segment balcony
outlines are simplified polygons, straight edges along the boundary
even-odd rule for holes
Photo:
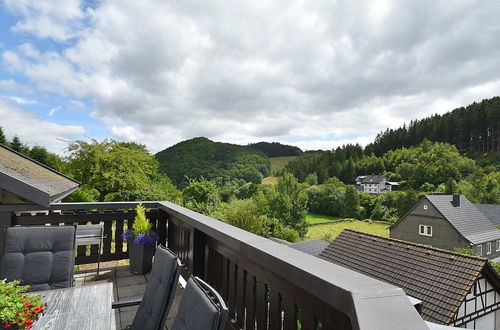
[[[160,243],[166,245],[178,255],[184,266],[181,276],[197,275],[219,290],[230,310],[226,329],[382,329],[415,330],[428,328],[401,289],[279,244],[169,202],[143,202],[155,231],[160,235]],[[38,207],[29,205],[9,206],[9,210],[0,209],[3,213],[2,222],[7,225],[76,224],[103,223],[105,237],[101,262],[118,261],[127,259],[126,243],[120,238],[123,231],[130,227],[134,219],[136,202],[116,202],[112,203],[54,203],[50,205],[48,214],[32,213]],[[127,265],[108,268],[104,265],[102,281],[112,281],[115,285],[115,298],[140,296],[148,277],[129,275]],[[82,246],[77,248],[76,263],[82,270],[75,275],[77,285],[93,284],[92,273],[86,265],[97,261],[98,245],[88,247]],[[128,325],[134,312],[122,310],[115,316],[118,328]],[[171,312],[175,313],[175,302]]]

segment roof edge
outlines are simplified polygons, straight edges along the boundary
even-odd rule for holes
[[[37,165],[41,166],[50,171],[66,178],[67,179],[77,183],[80,187],[82,183],[58,171],[52,168],[33,159],[4,145],[0,145],[0,147],[5,149],[16,154],[17,155],[37,164]]]
[[[409,211],[408,211],[398,220],[389,226],[388,229],[391,229],[395,227],[410,213],[416,208],[416,207],[424,198],[429,200],[430,201],[427,197],[427,195],[424,196],[424,197],[417,202],[411,207]],[[440,213],[442,216],[441,212]]]
[[[404,244],[435,251],[454,255],[462,257],[467,257],[471,259],[480,260],[485,262],[489,264],[488,259],[482,257],[464,254],[453,251],[438,248],[434,247],[430,247],[425,245],[393,238],[389,238],[376,235],[362,232],[350,229],[345,229],[341,232],[348,231],[353,233],[360,234],[368,236],[375,238],[391,241],[393,241]],[[499,286],[500,284],[500,276],[499,278]]]

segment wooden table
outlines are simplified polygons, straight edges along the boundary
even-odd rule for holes
[[[76,329],[81,330],[86,329],[105,330],[114,329],[115,325],[112,316],[113,283],[105,283],[94,285],[52,290],[35,292],[31,293],[34,295],[40,295],[44,296],[44,300],[48,305],[45,315],[40,317],[34,324],[33,329],[50,329],[54,330],[65,329]]]

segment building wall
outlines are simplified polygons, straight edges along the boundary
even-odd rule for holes
[[[413,210],[402,218],[394,227],[390,229],[390,237],[407,241],[431,246],[448,250],[452,250],[457,247],[462,248],[470,248],[469,244],[455,229],[446,219],[444,219],[434,206],[425,198],[415,206]],[[419,234],[419,225],[423,225],[432,226],[432,237]]]
[[[386,180],[383,180],[379,183],[364,183],[363,186],[364,192],[374,194],[379,194],[383,192],[383,191],[386,187],[385,186]]]
[[[484,257],[489,259],[493,259],[499,257],[500,257],[500,248],[497,252],[497,246],[496,241],[492,241],[491,244],[491,252],[489,255],[487,252],[487,246],[488,242],[482,244],[475,245],[472,247],[475,253],[480,254]],[[479,245],[481,246],[481,253],[478,252],[480,252],[478,248]]]
[[[453,323],[453,325],[463,328],[482,330],[498,330],[500,323],[500,294],[496,291],[489,281],[484,278],[479,278],[476,282],[464,301],[460,306]]]

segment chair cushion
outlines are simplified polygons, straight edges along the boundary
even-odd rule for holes
[[[143,298],[135,316],[131,328],[134,329],[163,329],[165,321],[171,305],[180,273],[180,269],[177,256],[165,248],[159,246],[156,250],[151,273],[145,291]]]
[[[200,286],[196,282],[192,277],[188,281],[180,303],[179,308],[172,326],[172,330],[213,330],[217,329],[220,322],[220,313],[219,309],[211,300]]]
[[[73,278],[75,254],[74,247],[75,227],[71,226],[33,226],[31,227],[12,227],[6,228],[3,262],[1,269],[1,278],[7,278],[7,280],[22,280],[27,284],[31,285],[30,291],[35,291],[55,289],[60,288],[71,287]]]

